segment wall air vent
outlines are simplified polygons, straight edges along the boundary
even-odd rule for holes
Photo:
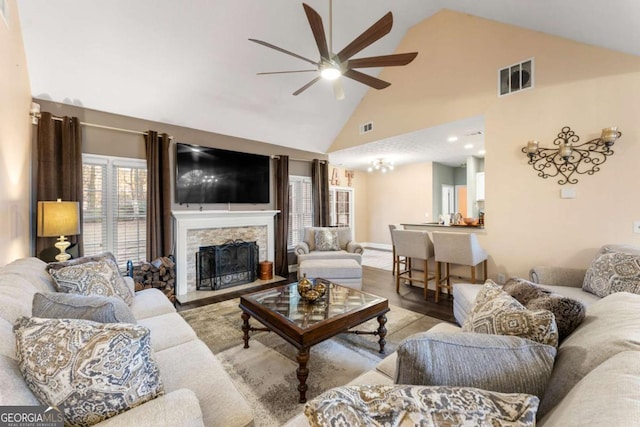
[[[364,134],[372,131],[373,129],[373,124],[374,123],[370,122],[368,123],[367,123],[360,125],[359,130],[360,128],[360,134]]]
[[[498,95],[499,97],[522,91],[523,90],[534,88],[534,59],[530,58],[522,62],[505,67],[498,70]]]

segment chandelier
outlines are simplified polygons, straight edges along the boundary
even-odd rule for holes
[[[608,157],[614,153],[611,149],[614,143],[622,134],[616,127],[603,128],[601,137],[579,144],[580,137],[568,126],[564,126],[553,143],[557,147],[551,148],[539,147],[539,142],[534,140],[528,141],[527,146],[522,148],[522,152],[527,154],[529,158],[528,164],[532,165],[539,176],[545,179],[551,177],[562,176],[557,182],[562,185],[567,183],[574,184],[578,182],[577,178],[571,176],[575,173],[591,175],[600,170],[600,165],[604,163]]]
[[[375,159],[377,160],[373,160],[368,168],[368,172],[372,172],[375,170],[385,173],[388,171],[392,171],[394,169],[393,162],[389,161],[385,161],[384,159]]]

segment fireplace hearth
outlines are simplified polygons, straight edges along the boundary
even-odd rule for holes
[[[230,240],[256,241],[259,246],[260,260],[273,260],[275,256],[275,223],[274,219],[278,211],[274,210],[233,211],[228,210],[177,210],[171,212],[175,222],[174,233],[175,241],[176,267],[176,296],[178,301],[182,303],[192,300],[197,294],[204,295],[207,291],[197,292],[197,282],[196,255],[201,246],[216,245],[222,244]]]
[[[255,241],[232,240],[220,245],[206,246],[201,246],[196,254],[196,290],[218,290],[252,282],[256,280],[258,276],[259,247]]]

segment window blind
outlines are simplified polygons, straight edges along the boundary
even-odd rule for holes
[[[147,180],[146,162],[142,160],[90,155],[83,155],[83,190],[84,194],[83,209],[83,237],[86,256],[106,251],[112,252],[122,268],[129,259],[135,262],[146,258],[146,240]]]
[[[304,238],[304,228],[312,226],[313,217],[312,202],[312,186],[310,177],[294,176],[289,176],[289,224],[288,245],[289,249],[293,248]]]

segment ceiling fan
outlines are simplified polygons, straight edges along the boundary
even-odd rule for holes
[[[313,72],[319,72],[318,76],[294,92],[295,97],[323,78],[332,81],[335,95],[337,99],[344,99],[344,93],[340,77],[343,76],[379,90],[388,87],[390,83],[356,70],[356,68],[367,68],[391,66],[403,66],[408,64],[417,56],[418,52],[405,53],[353,59],[352,57],[390,32],[393,24],[393,17],[390,11],[356,38],[339,52],[334,54],[332,48],[332,0],[330,0],[329,44],[327,41],[321,16],[307,4],[303,3],[303,7],[320,54],[320,60],[315,61],[261,40],[249,39],[251,41],[297,58],[312,64],[317,68],[313,69],[256,73],[260,75]]]

